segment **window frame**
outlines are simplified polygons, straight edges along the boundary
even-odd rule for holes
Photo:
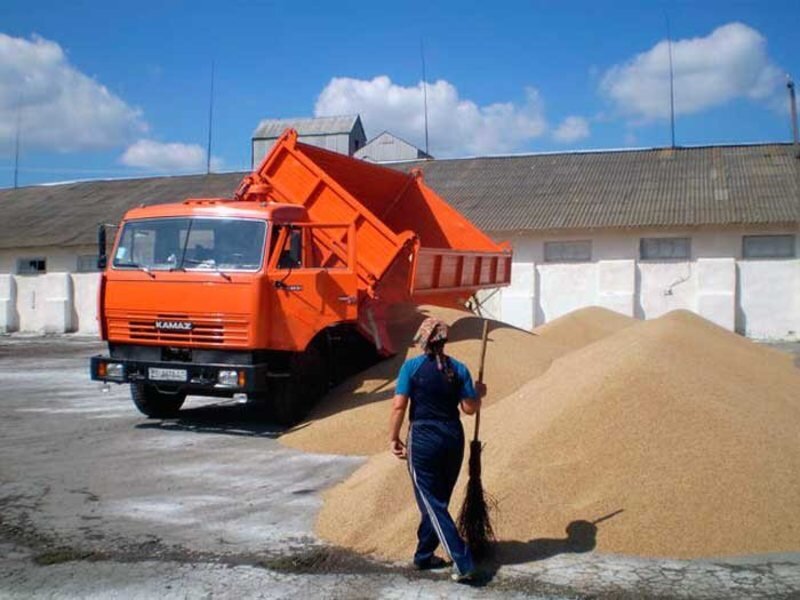
[[[76,261],[76,273],[95,273],[102,271],[98,267],[99,254],[82,254],[77,256]],[[90,268],[86,267],[90,264]]]
[[[639,242],[639,261],[661,262],[665,261],[682,262],[692,260],[692,240],[691,236],[660,236],[656,237],[640,237]],[[645,256],[645,243],[649,241],[664,242],[666,241],[673,242],[679,240],[686,240],[686,256]]]
[[[32,256],[30,257],[18,257],[16,263],[16,275],[33,276],[47,273],[47,258],[43,256]],[[34,262],[43,264],[42,268],[40,269],[31,270],[23,269],[22,266],[25,262],[29,265]]]
[[[571,264],[591,262],[593,257],[593,245],[591,239],[576,239],[574,240],[553,240],[544,242],[543,251],[544,262],[550,264]],[[586,244],[588,249],[588,257],[568,258],[563,257],[554,258],[549,255],[549,249],[559,245],[564,246],[568,244]]]
[[[750,235],[742,235],[741,257],[745,260],[791,260],[797,258],[797,240],[795,234],[754,234]],[[791,253],[788,255],[771,255],[749,256],[747,252],[748,244],[748,240],[763,239],[769,238],[787,238],[791,239]]]
[[[158,217],[148,217],[140,219],[131,219],[123,223],[112,251],[110,263],[111,269],[117,271],[136,270],[136,268],[125,265],[117,265],[118,251],[124,237],[126,228],[129,224],[154,222],[186,220],[189,224],[183,244],[188,246],[192,229],[193,221],[243,221],[259,223],[263,226],[262,244],[260,248],[260,256],[257,268],[235,268],[222,266],[221,270],[227,273],[241,273],[245,274],[261,272],[265,268],[266,249],[265,245],[272,227],[270,220],[251,217],[230,216],[190,215],[179,215],[181,216]],[[212,268],[204,268],[196,265],[190,266],[183,264],[180,269],[155,268],[147,267],[154,272],[168,273],[173,272],[201,273],[208,272]]]

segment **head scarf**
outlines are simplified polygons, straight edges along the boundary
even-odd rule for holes
[[[448,334],[448,327],[446,323],[439,319],[429,317],[423,321],[414,337],[414,342],[425,352],[429,351],[431,345],[437,342],[446,342]]]
[[[425,353],[434,356],[436,360],[438,370],[443,371],[449,382],[453,385],[456,381],[456,376],[451,364],[445,355],[443,347],[448,338],[448,326],[444,321],[430,317],[424,320],[420,326],[414,338],[414,340]]]

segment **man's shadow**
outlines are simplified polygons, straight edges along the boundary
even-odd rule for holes
[[[622,508],[592,521],[578,520],[570,522],[565,528],[566,538],[537,538],[526,541],[506,540],[492,544],[490,554],[481,561],[482,583],[487,584],[502,566],[512,565],[544,560],[562,554],[591,552],[596,546],[598,529],[597,525],[623,512]]]

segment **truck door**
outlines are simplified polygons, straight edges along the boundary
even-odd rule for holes
[[[270,347],[284,350],[301,351],[316,334],[332,324],[356,320],[357,316],[358,287],[355,266],[354,230],[353,226],[308,224],[275,225],[272,234],[268,271],[271,314],[270,325]]]

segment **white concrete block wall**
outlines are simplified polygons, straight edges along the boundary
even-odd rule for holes
[[[800,339],[800,232],[779,228],[743,228],[723,230],[641,230],[582,232],[576,234],[496,236],[511,241],[514,247],[514,264],[512,270],[512,285],[501,291],[499,318],[521,328],[530,329],[579,307],[596,305],[639,318],[655,318],[675,309],[688,309],[730,330],[734,330],[756,339]],[[796,234],[797,258],[786,260],[747,260],[742,258],[742,236],[747,235],[780,234]],[[691,260],[655,261],[639,260],[639,244],[642,237],[691,237]],[[592,239],[592,261],[576,263],[544,263],[544,242],[563,241]]]
[[[695,263],[691,261],[638,261],[638,308],[636,316],[640,318],[650,319],[659,317],[671,311],[681,309],[694,310],[697,287],[697,269]]]
[[[535,312],[536,303],[535,299],[536,267],[535,263],[527,261],[512,262],[511,278],[511,285],[492,297],[499,299],[499,307],[494,308],[495,317],[505,316],[506,320],[523,329],[528,330],[533,329],[536,317]]]
[[[696,312],[701,316],[731,331],[735,330],[736,302],[736,260],[732,258],[697,259],[697,307]]]
[[[46,305],[47,291],[47,280],[46,276],[30,275],[16,275],[17,295],[18,330],[24,332],[45,333],[47,314]]]
[[[17,300],[17,287],[15,277],[9,274],[0,274],[0,333],[6,333],[16,331],[18,327]]]
[[[71,274],[62,272],[60,273],[49,273],[43,276],[44,282],[43,298],[45,315],[44,320],[44,333],[50,333],[73,332],[73,307],[74,295]]]
[[[736,319],[736,330],[749,337],[760,339],[800,339],[800,260],[742,260],[737,263],[738,279],[738,303]]]
[[[722,231],[674,231],[640,230],[585,232],[549,236],[519,235],[509,239],[515,247],[511,286],[498,292],[486,291],[481,293],[486,315],[528,330],[580,307],[599,305],[636,318],[654,318],[679,308],[691,310],[724,327],[758,339],[800,339],[800,258],[786,260],[746,260],[741,258],[743,234],[795,233],[800,257],[800,233],[784,229],[742,229]],[[99,278],[97,273],[74,273],[79,254],[94,254],[95,248],[88,246],[74,249],[31,248],[14,252],[0,251],[0,332],[13,331],[37,332],[74,331],[87,334],[97,334],[96,301]],[[692,259],[688,261],[644,261],[638,259],[640,237],[662,237],[666,236],[691,237]],[[577,263],[546,263],[543,256],[544,241],[590,239],[592,243],[592,261]],[[48,275],[15,275],[17,257],[46,257]]]
[[[97,335],[99,332],[99,325],[97,319],[97,306],[98,292],[100,277],[99,273],[76,273],[72,275],[74,295],[74,305],[77,321],[74,325],[75,331],[81,334],[92,335]]]
[[[615,260],[599,261],[597,267],[597,305],[631,317],[635,316],[636,274],[636,260]]]
[[[537,325],[552,320],[581,307],[590,306],[597,303],[597,262],[593,263],[561,264],[538,264],[536,270],[538,278],[537,296],[539,300],[536,321]]]

